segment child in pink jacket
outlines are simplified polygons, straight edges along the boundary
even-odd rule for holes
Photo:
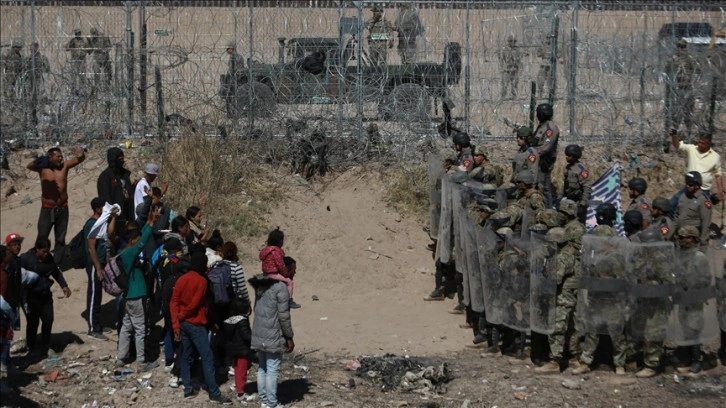
[[[301,308],[299,304],[295,303],[292,297],[293,293],[293,282],[284,261],[285,254],[282,248],[284,241],[284,234],[279,227],[269,233],[267,241],[267,246],[264,247],[259,254],[259,258],[262,262],[262,271],[265,276],[275,280],[281,281],[286,283],[288,291],[290,295],[290,308]]]

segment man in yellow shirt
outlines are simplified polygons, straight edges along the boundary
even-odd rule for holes
[[[686,152],[688,160],[687,163],[687,171],[698,171],[702,176],[702,182],[701,189],[713,205],[724,200],[724,194],[721,161],[720,155],[711,148],[712,142],[712,135],[709,133],[701,133],[698,137],[696,144],[685,143],[679,140],[676,129],[671,129],[670,133],[672,145],[677,149]],[[675,203],[684,191],[682,188],[674,197]],[[714,193],[714,183],[716,188]]]

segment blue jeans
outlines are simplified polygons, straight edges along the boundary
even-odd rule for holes
[[[200,356],[205,380],[210,397],[216,397],[221,394],[215,378],[214,360],[206,328],[204,327],[181,321],[182,352],[180,372],[185,395],[192,392],[191,376],[192,354],[193,348],[196,349]]]
[[[276,407],[278,403],[277,396],[277,381],[282,357],[282,353],[271,353],[262,351],[258,351],[259,369],[258,367],[257,383],[260,400],[267,405],[272,408]]]
[[[163,336],[164,345],[165,365],[170,366],[174,361],[174,352],[173,331],[171,322],[171,318],[165,314],[164,317],[164,338]]]

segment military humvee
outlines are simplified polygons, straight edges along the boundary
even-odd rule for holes
[[[269,116],[275,112],[277,104],[316,104],[355,103],[361,98],[366,102],[377,103],[380,119],[386,120],[409,119],[413,116],[425,116],[431,108],[431,98],[437,99],[446,97],[447,87],[459,83],[462,66],[460,44],[455,42],[446,43],[442,63],[424,62],[407,65],[395,65],[377,66],[367,63],[365,55],[359,60],[356,40],[354,36],[348,39],[315,37],[311,38],[279,38],[278,63],[270,64],[250,62],[245,74],[233,78],[228,74],[221,75],[219,94],[226,103],[228,116],[234,118],[251,111],[260,116]]]

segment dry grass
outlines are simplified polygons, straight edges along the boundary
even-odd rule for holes
[[[388,204],[401,213],[423,222],[427,216],[429,203],[428,196],[428,181],[426,168],[426,164],[419,164],[408,167],[398,166],[387,168],[382,171],[382,178],[386,191],[385,196]]]
[[[252,236],[259,236],[265,232],[264,215],[272,204],[281,200],[284,194],[279,186],[269,181],[253,150],[254,146],[249,144],[242,146],[241,141],[228,141],[221,139],[212,139],[196,134],[189,134],[181,137],[174,142],[168,144],[163,156],[163,164],[173,181],[179,188],[170,191],[169,199],[174,208],[184,209],[192,205],[199,205],[206,215],[207,223],[221,230],[224,236],[231,239]]]

